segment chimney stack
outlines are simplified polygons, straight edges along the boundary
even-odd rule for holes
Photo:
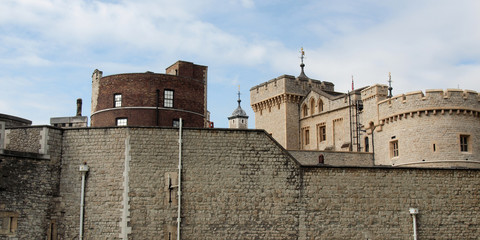
[[[76,116],[82,116],[82,100],[83,99],[79,98],[77,100],[77,112]]]

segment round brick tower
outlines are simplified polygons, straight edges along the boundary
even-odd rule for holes
[[[118,126],[176,126],[182,117],[184,127],[206,127],[208,123],[207,100],[207,67],[183,61],[179,61],[166,69],[166,74],[160,74],[151,72],[119,74],[103,77],[101,71],[95,70],[92,76],[92,94],[91,127]]]

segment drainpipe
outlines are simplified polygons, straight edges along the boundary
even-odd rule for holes
[[[178,208],[177,213],[178,211],[177,222],[177,240],[181,240],[180,236],[181,230],[180,232],[181,222],[181,183],[182,163],[182,126],[183,122],[181,117],[179,120],[179,141],[178,139],[179,147],[179,155],[178,174]]]
[[[82,240],[83,238],[83,232],[84,212],[84,204],[85,186],[86,174],[89,170],[89,168],[85,161],[84,165],[80,165],[79,170],[82,174],[81,190],[80,209],[80,217],[79,236],[79,240]]]
[[[416,216],[418,213],[418,209],[414,208],[410,208],[409,211],[412,216],[413,222],[413,239],[416,240],[417,240],[417,231],[416,220]]]
[[[156,91],[156,126],[159,126],[159,99],[160,91],[158,88]]]

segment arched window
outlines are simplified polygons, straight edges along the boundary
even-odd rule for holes
[[[303,115],[304,117],[308,116],[308,108],[306,104],[305,103],[302,107]]]
[[[318,111],[321,112],[323,111],[323,101],[320,99],[319,98],[318,105]]]
[[[315,112],[315,100],[313,97],[310,101],[310,113],[312,116]]]

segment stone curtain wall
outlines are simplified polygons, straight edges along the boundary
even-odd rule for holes
[[[74,239],[78,237],[79,231],[79,217],[81,186],[81,174],[78,167],[86,162],[90,168],[86,179],[84,239],[118,239],[121,229],[119,225],[121,221],[124,183],[125,140],[128,130],[127,128],[104,128],[102,129],[76,129],[64,131],[63,146],[62,172],[60,183],[61,199],[62,205],[57,211],[62,213],[63,217],[59,224],[59,234],[65,239]]]
[[[8,154],[0,153],[0,217],[2,217],[2,223],[13,222],[13,232],[7,230],[10,234],[0,234],[0,239],[46,239],[47,234],[51,228],[51,223],[55,221],[59,218],[54,210],[58,202],[59,190],[60,169],[61,129],[38,127],[27,127],[23,128],[8,129],[11,141],[7,145]],[[43,154],[38,154],[40,146],[40,138],[45,138],[48,147],[43,148],[51,150]],[[22,151],[26,151],[33,154],[24,155]],[[15,219],[9,219],[9,216],[14,216]],[[42,130],[46,135],[41,136]]]
[[[261,131],[198,130],[190,129],[184,131],[183,154],[182,239],[216,239],[226,237],[230,239],[260,238],[265,239],[292,239],[298,235],[298,211],[300,179],[300,169],[297,163],[286,155],[281,148]],[[168,233],[172,237],[176,237],[176,228],[177,206],[176,202],[177,186],[172,187],[173,203],[167,201],[170,194],[166,175],[176,178],[178,162],[178,129],[141,128],[113,128],[101,129],[66,130],[64,136],[64,160],[62,166],[61,194],[65,213],[62,223],[65,238],[70,239],[78,234],[79,205],[81,176],[77,168],[86,158],[90,169],[87,179],[85,214],[85,238],[116,238],[122,236],[122,232],[135,239],[168,239]],[[124,180],[128,174],[128,191]],[[128,164],[129,171],[125,172],[125,164]],[[129,161],[124,161],[127,154]],[[126,217],[121,216],[127,211]]]
[[[305,166],[317,166],[323,164],[319,164],[319,156],[322,155],[324,156],[324,165],[337,166],[374,166],[372,153],[358,152],[350,152],[328,151],[319,151],[297,150],[289,150],[288,152],[298,161]]]
[[[185,174],[184,189],[184,225],[182,229],[185,239],[198,239],[199,235],[203,239],[295,239],[298,235],[298,204],[300,200],[299,190],[301,186],[300,169],[298,163],[292,159],[274,142],[262,131],[198,131],[186,131],[184,163]]]
[[[419,208],[418,229],[419,239],[477,239],[480,235],[480,185],[480,169],[433,169],[362,167],[332,167],[302,166],[265,132],[258,130],[184,129],[183,139],[182,204],[181,239],[409,239],[412,235],[412,219],[407,210],[411,207]],[[78,238],[81,182],[80,165],[86,162],[90,168],[86,182],[84,239],[176,239],[177,204],[178,128],[120,128],[49,129],[49,153],[53,160],[38,160],[0,155],[0,212],[18,213],[17,239],[42,239],[50,232],[57,232],[61,240]],[[58,156],[62,153],[60,178],[59,169],[54,156]],[[49,231],[53,220],[57,229]],[[3,234],[0,239],[7,239]]]
[[[386,238],[407,239],[412,236],[412,219],[408,212],[409,207],[418,207],[419,238],[451,239],[457,236],[462,239],[471,239],[479,236],[479,188],[480,170],[462,170],[365,168],[302,167],[263,131],[251,130],[184,129],[183,141],[182,204],[182,239],[360,239],[381,239]],[[78,235],[79,204],[81,176],[77,168],[86,158],[90,169],[87,180],[85,215],[85,238],[105,238],[164,239],[176,238],[177,197],[178,129],[140,128],[102,128],[96,129],[64,130],[64,155],[61,192],[64,209],[62,224],[65,238],[70,239]],[[173,185],[168,186],[169,176]]]
[[[418,239],[477,239],[480,235],[480,223],[479,219],[480,203],[480,187],[478,183],[480,179],[479,170],[460,170],[373,168],[307,168],[304,175],[303,204],[305,213],[302,217],[306,227],[305,239],[411,239],[413,234],[412,218],[409,213],[409,207],[418,208],[419,212],[417,216]]]
[[[24,152],[39,153],[42,146],[41,145],[42,136],[41,133],[43,129],[40,127],[33,127],[31,128],[14,128],[5,130],[5,149],[15,151]]]

